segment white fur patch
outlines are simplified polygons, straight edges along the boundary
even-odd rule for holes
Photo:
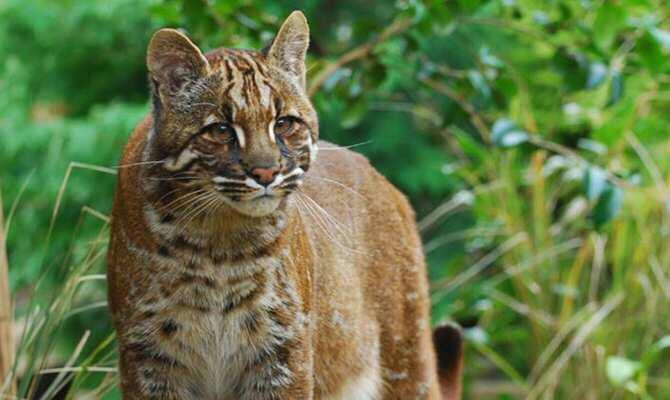
[[[233,179],[220,176],[217,176],[211,179],[215,183],[242,182],[246,185],[251,188],[258,189],[264,189],[264,186],[261,185],[251,178],[247,177],[243,182],[239,179]]]
[[[290,172],[284,175],[282,174],[278,175],[273,182],[268,188],[270,189],[274,188],[278,186],[288,178],[293,176],[296,175],[300,175],[304,174],[304,170],[299,167],[297,167]]]
[[[213,114],[211,114],[205,119],[204,124],[206,126],[212,124],[219,121],[219,118],[215,115]]]
[[[339,392],[326,398],[328,400],[375,400],[381,398],[381,393],[382,381],[379,369],[374,367],[369,367],[365,372],[358,376],[349,379]]]
[[[232,126],[234,130],[239,144],[242,149],[246,148],[245,147],[245,133],[242,127],[236,124],[233,124]]]
[[[308,142],[310,149],[310,163],[313,163],[316,159],[318,152],[319,148],[317,143],[314,143],[311,136],[308,136]]]
[[[170,171],[176,171],[181,169],[190,162],[199,156],[189,148],[187,148],[180,153],[176,158],[171,156],[171,157],[166,158],[164,165],[165,168]]]
[[[269,124],[268,129],[268,134],[269,138],[272,143],[276,143],[276,137],[274,132],[274,128],[275,122],[273,119]]]

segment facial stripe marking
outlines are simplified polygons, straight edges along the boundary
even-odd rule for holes
[[[170,171],[178,171],[182,169],[186,166],[192,161],[198,158],[200,156],[189,148],[185,148],[177,157],[171,156],[166,159],[164,165],[165,168]]]
[[[239,179],[236,179],[228,178],[220,176],[217,176],[211,179],[215,183],[228,183],[233,182],[237,183],[242,182],[246,184],[249,187],[257,189],[263,189],[264,187],[259,184],[254,180],[253,179],[248,177],[243,180]]]
[[[233,124],[232,126],[235,132],[240,148],[244,149],[246,144],[245,139],[245,134],[244,129],[240,126],[236,124]]]
[[[274,131],[275,120],[271,120],[268,126],[268,134],[269,138],[272,143],[276,143],[276,137]]]
[[[284,174],[280,174],[270,186],[269,184],[269,188],[274,188],[278,186],[287,179],[291,177],[296,175],[300,175],[304,174],[304,170],[299,167],[297,167],[287,174],[283,175]]]

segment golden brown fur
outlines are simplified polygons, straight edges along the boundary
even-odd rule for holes
[[[365,157],[326,142],[317,142],[318,124],[304,92],[304,60],[306,25],[301,13],[292,14],[267,54],[218,51],[202,59],[189,41],[175,32],[162,33],[150,47],[149,66],[154,85],[155,111],[136,128],[124,152],[114,206],[108,268],[110,303],[120,345],[122,388],[126,399],[441,399],[430,327],[428,290],[424,260],[412,210],[405,197],[371,167]],[[203,126],[209,115],[185,112],[188,104],[244,101],[247,105],[254,100],[203,98],[211,89],[224,90],[226,73],[212,79],[213,71],[226,65],[226,59],[255,64],[254,71],[269,77],[268,85],[276,88],[284,106],[299,114],[290,137],[266,136],[264,118],[275,118],[270,111],[251,115],[246,121],[238,109],[235,128],[217,128],[227,139],[213,144],[211,131],[188,138],[189,126]],[[258,184],[247,180],[252,189],[235,181],[253,173],[255,166],[274,162],[287,183],[262,202],[263,213],[253,208]],[[199,164],[209,150],[217,154],[217,166],[226,165],[221,185],[237,185],[234,191],[210,196],[218,176]],[[183,66],[176,76],[164,58]],[[256,82],[259,97],[263,95],[262,79]],[[197,190],[201,190],[207,200],[198,200]],[[209,82],[208,90],[199,90],[203,82]],[[176,102],[188,98],[187,106]]]

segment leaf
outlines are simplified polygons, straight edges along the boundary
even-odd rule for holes
[[[517,127],[515,123],[508,119],[499,119],[494,124],[492,128],[492,137],[495,144],[501,147],[512,147],[528,141],[530,137],[529,133]]]
[[[635,100],[631,95],[615,105],[605,114],[607,117],[602,125],[593,132],[592,138],[602,143],[607,146],[613,146],[619,141],[623,139],[624,132],[635,122],[636,113]]]
[[[473,139],[472,135],[456,126],[452,126],[449,128],[453,131],[459,146],[464,153],[470,158],[472,158],[474,163],[478,164],[486,161],[490,151],[479,142]]]
[[[664,52],[660,42],[649,32],[647,32],[637,41],[636,50],[639,55],[642,64],[652,72],[658,72],[663,71],[667,63],[667,56]]]
[[[660,339],[655,343],[647,350],[642,358],[642,361],[646,368],[653,364],[659,355],[665,350],[670,348],[670,335],[666,335]]]
[[[652,28],[648,31],[654,39],[659,43],[666,52],[670,52],[670,32],[668,31],[656,28]]]
[[[592,217],[596,228],[600,228],[617,216],[621,208],[623,201],[623,193],[622,189],[615,185],[609,184],[598,199],[598,200],[594,209]]]
[[[591,201],[595,200],[600,197],[605,190],[608,184],[606,172],[602,169],[598,167],[589,167],[586,171],[584,181],[587,197]]]
[[[468,77],[472,85],[484,98],[489,99],[491,96],[491,90],[485,78],[479,71],[475,70],[470,70],[468,73]]]
[[[608,150],[607,146],[600,142],[595,140],[587,139],[580,139],[578,142],[578,148],[590,151],[598,155],[602,155],[606,154]]]
[[[633,377],[639,370],[641,366],[639,362],[630,360],[626,358],[617,356],[611,356],[607,358],[606,367],[606,373],[608,378],[611,383],[617,386],[622,386]]]
[[[351,69],[347,68],[341,68],[337,70],[324,82],[323,87],[325,91],[331,91],[341,80],[348,79],[351,75]]]
[[[613,44],[619,30],[625,26],[626,12],[621,6],[612,2],[604,2],[604,4],[598,9],[593,28],[594,41],[601,50],[608,50]]]
[[[602,63],[591,63],[589,66],[589,73],[586,86],[589,90],[597,87],[605,81],[607,77],[608,71],[607,66]]]
[[[617,71],[612,74],[610,85],[610,93],[609,100],[607,106],[615,105],[623,96],[624,92],[624,78],[622,74]]]

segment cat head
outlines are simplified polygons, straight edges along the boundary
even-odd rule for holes
[[[271,44],[263,51],[220,48],[205,55],[191,40],[177,30],[163,28],[154,35],[148,47],[147,62],[153,97],[154,128],[150,140],[153,157],[165,161],[158,167],[163,180],[183,191],[207,193],[210,198],[217,198],[240,213],[250,216],[262,216],[272,213],[290,193],[298,188],[317,152],[318,126],[317,116],[306,93],[305,58],[309,42],[309,29],[304,14],[296,10],[285,21]]]

